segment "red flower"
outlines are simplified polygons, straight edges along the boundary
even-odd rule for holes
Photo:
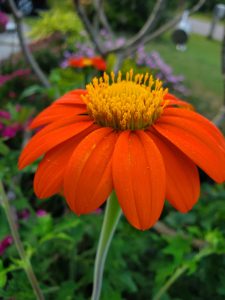
[[[197,166],[204,170],[207,174],[217,182],[223,182],[225,178],[225,140],[221,133],[213,124],[203,117],[190,109],[190,105],[177,99],[162,88],[161,82],[155,81],[148,74],[135,76],[133,81],[133,74],[131,70],[123,81],[120,72],[117,80],[111,74],[111,80],[105,73],[102,79],[95,78],[92,83],[87,86],[87,90],[76,90],[66,94],[38,115],[31,125],[32,128],[44,126],[31,140],[24,149],[19,160],[19,167],[23,168],[44,154],[43,158],[38,167],[34,181],[34,189],[38,197],[45,198],[57,193],[63,193],[71,209],[79,215],[92,212],[101,206],[114,188],[122,209],[126,217],[133,226],[139,229],[146,229],[152,226],[159,218],[166,198],[179,211],[186,212],[192,208],[199,198],[200,187]]]
[[[106,63],[104,59],[100,57],[96,56],[96,57],[89,58],[85,57],[75,58],[71,58],[68,60],[68,64],[69,66],[78,68],[93,67],[97,69],[97,70],[104,71],[106,70]]]

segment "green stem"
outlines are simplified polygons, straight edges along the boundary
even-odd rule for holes
[[[153,298],[153,300],[160,300],[161,298],[165,293],[178,278],[186,271],[188,267],[186,266],[188,265],[183,265],[182,267],[178,268],[175,272],[161,288]]]
[[[121,211],[115,192],[112,193],[107,201],[107,203],[103,222],[98,246],[95,261],[94,273],[93,288],[91,300],[99,300],[100,298],[102,283],[104,267],[106,258],[112,238],[121,215]]]
[[[25,271],[33,289],[37,299],[40,300],[44,300],[44,297],[41,290],[40,289],[38,282],[32,268],[32,266],[29,259],[26,254],[19,236],[16,223],[15,224],[14,218],[12,214],[8,198],[7,198],[1,179],[0,181],[0,202],[2,205],[5,211],[6,216],[10,227],[11,233],[13,237],[14,242],[20,257],[23,263]]]

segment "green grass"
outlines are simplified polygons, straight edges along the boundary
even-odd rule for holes
[[[221,43],[217,41],[210,41],[204,37],[192,34],[188,43],[187,50],[183,52],[176,51],[175,46],[171,41],[169,33],[159,40],[155,41],[148,45],[147,49],[150,51],[155,50],[159,52],[166,63],[173,67],[175,74],[181,74],[185,76],[185,83],[191,91],[191,96],[190,100],[194,103],[198,111],[211,118],[218,112],[223,100],[223,85],[221,71]]]
[[[211,22],[212,20],[213,14],[211,13],[204,13],[198,12],[196,13],[191,17],[199,20]]]
[[[199,20],[206,21],[211,23],[213,18],[213,14],[212,12],[210,13],[206,13],[199,12],[195,13],[195,14],[191,16],[191,18]],[[223,25],[223,20],[219,20],[218,23],[219,24]]]

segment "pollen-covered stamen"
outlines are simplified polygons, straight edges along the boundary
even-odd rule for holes
[[[167,92],[167,90],[162,88],[162,82],[158,80],[154,80],[147,72],[145,75],[141,74],[133,75],[133,70],[129,70],[131,71],[126,73],[126,79],[123,81],[121,72],[119,72],[116,79],[113,71],[111,74],[111,79],[105,72],[103,77],[93,79],[92,83],[87,85],[87,94],[82,97],[87,106],[88,113],[96,122],[98,124],[105,127],[112,127],[116,129],[124,130],[129,129],[133,130],[138,129],[145,129],[156,121],[162,113],[164,107],[162,104],[164,96]]]

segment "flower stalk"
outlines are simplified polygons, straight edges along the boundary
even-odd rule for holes
[[[179,277],[188,269],[188,267],[187,265],[183,265],[174,272],[174,273],[168,280],[160,289],[157,293],[153,298],[153,300],[160,300],[161,298],[168,290]]]
[[[1,179],[0,181],[0,203],[1,203],[6,215],[14,242],[17,249],[19,255],[23,263],[23,266],[31,285],[36,296],[36,299],[40,300],[44,300],[44,297],[42,292],[39,286],[39,284],[33,270],[30,260],[27,256],[19,236],[16,223],[15,224],[14,218],[12,214],[8,198],[5,193],[3,185]]]
[[[119,220],[121,215],[121,211],[115,192],[113,191],[109,198],[108,197],[105,213],[101,231],[100,236],[99,242],[96,255],[94,271],[93,290],[91,300],[99,300],[100,298],[102,284],[103,274],[105,263],[106,258],[109,248],[112,239]]]

